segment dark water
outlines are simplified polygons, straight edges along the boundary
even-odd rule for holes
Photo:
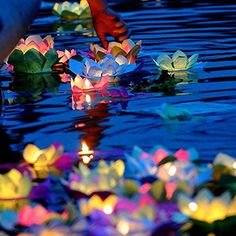
[[[189,55],[196,53],[200,54],[200,61],[206,62],[204,69],[190,75],[186,74],[176,75],[184,79],[188,78],[192,80],[177,85],[175,96],[170,96],[159,93],[136,93],[129,99],[111,99],[109,104],[98,102],[82,110],[72,110],[70,84],[63,84],[57,79],[47,76],[24,77],[13,80],[12,76],[2,76],[1,91],[3,103],[1,114],[1,139],[0,150],[1,161],[8,162],[19,160],[24,146],[29,143],[34,143],[42,148],[47,146],[56,141],[61,142],[67,151],[75,151],[79,149],[81,139],[86,140],[90,147],[99,151],[102,156],[114,157],[122,156],[124,152],[129,152],[135,144],[147,150],[151,149],[154,145],[159,144],[166,146],[170,150],[193,147],[197,148],[203,160],[210,160],[220,151],[236,156],[236,78],[236,4],[231,1],[147,1],[133,1],[110,1],[113,8],[120,12],[132,32],[132,40],[143,40],[143,50],[141,57],[144,62],[142,71],[124,79],[129,80],[154,79],[158,77],[158,72],[151,58],[156,56],[163,52],[171,53],[179,49],[183,50]],[[92,30],[74,31],[75,25],[60,25],[58,18],[51,15],[52,0],[43,3],[41,12],[28,33],[45,35],[52,34],[55,38],[56,48],[65,49],[88,50],[89,43],[98,42]],[[219,109],[211,112],[210,108],[205,108],[195,117],[189,121],[169,122],[165,121],[156,115],[152,115],[139,112],[141,110],[158,106],[165,102],[173,104],[184,104],[194,101],[220,104]],[[82,22],[84,27],[90,27],[91,22]],[[126,110],[135,112],[122,112]],[[63,27],[65,31],[61,31]],[[193,106],[193,110],[197,108]]]

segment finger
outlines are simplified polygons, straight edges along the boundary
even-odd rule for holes
[[[118,15],[109,14],[105,14],[106,21],[107,20],[114,21],[118,21],[116,22],[120,21],[120,16]]]
[[[118,42],[122,42],[130,37],[127,35],[129,34],[125,35],[124,35],[116,37],[116,39]]]
[[[113,30],[114,35],[122,35],[127,34],[128,30],[126,27],[124,27],[122,28]]]
[[[97,32],[99,38],[101,42],[103,47],[106,49],[107,49],[108,45],[108,40],[107,42],[106,36],[104,32],[98,32],[100,33]]]
[[[117,22],[115,24],[115,28],[121,28],[125,26],[125,23],[122,21]]]

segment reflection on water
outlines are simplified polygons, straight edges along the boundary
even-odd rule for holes
[[[57,31],[57,36],[69,34],[74,31],[74,32],[78,32],[83,34],[85,36],[92,37],[96,37],[96,33],[93,27],[92,21],[90,20],[84,20],[82,21],[71,21],[73,22],[67,21],[58,21],[54,23],[53,24],[53,29],[56,33]]]
[[[87,119],[84,123],[80,122],[79,122],[75,125],[76,129],[80,131],[82,133],[81,136],[82,138],[90,148],[90,149],[94,150],[98,146],[99,146],[100,141],[103,137],[104,136],[103,132],[107,127],[106,125],[102,125],[102,123],[106,121],[111,115],[110,113],[109,115],[109,109],[107,104],[101,103],[102,104],[97,104],[94,108],[86,110],[87,115]]]
[[[134,41],[143,40],[143,49],[140,59],[143,65],[142,70],[134,75],[128,75],[121,78],[123,85],[132,87],[133,84],[150,83],[151,88],[147,91],[141,90],[128,91],[133,95],[128,98],[115,98],[92,94],[71,94],[69,83],[60,83],[60,78],[54,75],[14,76],[2,76],[1,95],[4,105],[1,109],[2,117],[0,151],[1,161],[12,162],[20,159],[23,148],[28,143],[33,143],[42,148],[56,141],[61,142],[65,147],[66,151],[78,152],[81,147],[81,140],[85,141],[91,150],[101,150],[112,158],[132,150],[133,145],[139,145],[145,150],[149,150],[153,145],[160,144],[171,150],[182,148],[196,147],[200,152],[200,156],[205,160],[213,158],[216,153],[222,151],[234,156],[236,155],[235,144],[236,112],[223,110],[224,104],[236,105],[236,83],[235,79],[236,69],[236,4],[232,1],[158,1],[154,0],[144,1],[120,1],[110,0],[112,7],[120,12],[132,31],[132,37]],[[51,34],[55,37],[56,47],[60,49],[73,49],[87,51],[91,42],[98,43],[98,39],[94,36],[91,21],[83,21],[68,23],[58,21],[57,17],[51,15],[51,8],[54,2],[49,0],[43,2],[43,8],[40,13],[29,33]],[[159,117],[136,113],[132,114],[126,114],[120,111],[125,109],[134,110],[151,109],[163,103],[178,104],[183,104],[191,101],[205,101],[218,103],[222,105],[218,112],[202,115],[203,119],[171,123],[167,123]],[[184,51],[189,55],[196,53],[200,54],[199,60],[207,62],[204,70],[172,73],[161,76],[152,60],[163,52],[171,53],[179,49]]]
[[[47,91],[53,94],[55,94],[58,90],[58,88],[60,84],[60,79],[59,75],[55,73],[56,74],[32,74],[14,75],[13,83],[12,81],[9,85],[9,88],[11,91],[16,93],[17,94],[14,98],[13,96],[8,98],[8,102],[9,104],[13,104],[24,103],[28,101],[32,101],[34,102],[39,100],[43,98],[43,93]]]

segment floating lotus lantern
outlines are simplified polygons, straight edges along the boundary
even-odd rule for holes
[[[141,48],[141,41],[139,41],[135,44],[131,39],[127,39],[122,42],[123,43],[114,42],[110,42],[107,49],[105,49],[96,44],[92,44],[90,47],[91,50],[94,54],[96,61],[99,61],[103,59],[103,57],[107,55],[107,54],[111,54],[116,57],[120,55],[124,56],[128,61],[130,63],[135,63],[136,61],[136,57],[139,52]]]
[[[89,6],[87,0],[81,0],[80,3],[76,2],[70,2],[66,1],[62,3],[56,3],[54,4],[52,12],[57,16],[61,17],[62,19],[69,20],[73,20],[86,18],[90,18],[91,16],[91,14]]]
[[[114,77],[134,71],[137,67],[136,63],[131,64],[130,65],[128,61],[124,56],[120,55],[116,57],[112,55],[106,55],[101,61],[97,62],[93,61],[93,60],[88,58],[84,58],[81,62],[73,59],[72,58],[69,62],[69,67],[71,71],[77,75],[79,75],[90,79],[94,79],[96,80],[100,79],[105,76]]]
[[[32,187],[32,183],[28,175],[24,173],[25,174],[20,173],[17,169],[13,169],[11,170],[5,174],[0,174],[0,200],[13,200],[20,199],[28,197],[31,191]]]
[[[82,140],[82,144],[81,151],[78,152],[78,153],[84,164],[89,164],[89,163],[93,158],[94,151],[93,150],[89,150],[89,148],[84,140],[83,142]]]
[[[171,72],[174,71],[185,71],[194,67],[195,66],[199,65],[199,63],[197,63],[198,58],[198,54],[196,54],[192,55],[189,59],[185,53],[179,50],[173,54],[172,58],[169,57],[168,54],[162,54],[156,59],[158,60],[153,60],[158,67],[162,70],[166,70]]]
[[[157,210],[155,201],[151,197],[147,195],[138,195],[133,200],[129,199],[119,198],[117,202],[115,207],[116,221],[116,227],[118,232],[122,235],[149,235],[155,225],[155,219],[157,214]]]
[[[39,149],[36,145],[30,144],[28,144],[25,148],[23,152],[23,156],[25,160],[27,163],[32,165],[35,167],[46,167],[52,165],[60,158],[63,153],[63,147],[60,145],[55,145],[53,144],[48,147],[49,148],[43,149]]]
[[[160,166],[159,165],[157,176],[162,180],[166,182],[171,181],[171,182],[175,182],[184,181],[191,184],[192,187],[197,181],[197,174],[198,174],[196,166],[193,163],[185,161],[175,161],[173,162],[168,162]]]
[[[78,169],[74,168],[75,172],[70,174],[69,179],[68,181],[63,181],[71,190],[83,193],[84,194],[89,195],[97,191],[111,191],[116,189],[122,179],[124,171],[124,165],[123,161],[119,160],[115,162],[113,162],[109,165],[107,164],[103,161],[99,161],[98,165],[95,169],[89,170],[90,169],[83,164],[81,162]]]
[[[149,176],[153,176],[157,175],[158,171],[158,167],[156,166],[164,164],[168,162],[173,162],[177,160],[181,163],[182,161],[188,163],[197,159],[198,159],[198,155],[195,149],[187,149],[189,150],[180,149],[173,154],[167,150],[160,146],[156,146],[150,153],[143,151],[140,147],[136,146],[135,146],[131,155],[127,154],[125,154],[126,158],[126,176],[137,178],[141,178]],[[173,166],[170,170],[170,174],[174,171],[174,167]],[[163,168],[162,166],[161,171]],[[170,165],[172,164],[167,164]]]
[[[150,176],[155,176],[157,173],[157,166],[155,162],[151,159],[149,154],[145,153],[142,149],[137,146],[135,146],[131,155],[127,154],[125,154],[126,159],[126,163],[125,174],[127,177],[136,178],[142,178]]]
[[[188,196],[184,194],[179,194],[178,199],[178,204],[181,212],[190,218],[199,221],[207,222],[208,223],[212,223],[219,220],[223,220],[228,217],[232,216],[236,216],[236,198],[235,196],[232,200],[230,193],[226,192],[221,195],[217,197],[214,197],[212,193],[208,190],[206,189],[202,189],[193,199]]]
[[[25,205],[19,212],[18,219],[18,223],[21,225],[29,227],[30,226],[34,224],[38,224],[39,225],[49,221],[50,220],[60,219],[61,220],[66,220],[68,217],[68,213],[64,211],[62,214],[59,214],[53,211],[49,211],[42,206],[41,205],[37,205],[34,207],[29,206],[31,205]]]
[[[14,50],[10,55],[8,59],[8,63],[14,66],[14,72],[21,73],[45,73],[52,72],[52,66],[58,62],[58,55],[54,47],[54,43],[53,39],[50,35],[44,38],[37,35],[33,35],[35,36],[30,36],[25,39],[21,39]]]
[[[109,76],[105,76],[101,78],[102,79],[92,84],[88,78],[83,78],[78,75],[77,75],[74,80],[72,78],[71,81],[71,87],[72,93],[78,93],[88,91],[105,90],[108,85],[109,81]]]
[[[115,206],[118,200],[118,197],[115,195],[110,195],[104,200],[99,196],[95,194],[87,200],[85,199],[83,199],[79,201],[79,205],[80,211],[82,215],[87,216],[91,214],[95,209],[97,209],[104,212],[104,213],[108,215],[112,214]]]
[[[60,58],[59,62],[62,63],[66,63],[70,60],[69,59],[77,55],[76,51],[73,49],[71,51],[67,50],[63,51],[57,50],[58,57]]]
[[[212,176],[214,180],[218,180],[224,175],[231,175],[236,176],[236,160],[235,158],[223,153],[218,153],[213,162],[212,169]]]

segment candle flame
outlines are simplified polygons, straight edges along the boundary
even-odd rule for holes
[[[83,152],[88,152],[89,150],[89,148],[85,141],[82,141],[82,148],[81,148]]]
[[[112,207],[110,205],[106,205],[103,210],[105,214],[109,214],[108,215],[112,213],[113,211]]]
[[[86,78],[84,84],[86,89],[87,89],[91,88],[91,84],[89,80],[87,79]]]
[[[129,231],[130,231],[129,227],[129,223],[125,220],[120,220],[117,225],[117,230],[123,235],[128,235]]]
[[[93,158],[93,155],[91,155],[95,152],[93,150],[89,150],[89,148],[85,141],[82,141],[81,151],[79,151],[79,155],[80,155],[82,160],[84,164],[88,164]]]
[[[194,202],[190,202],[188,205],[188,206],[191,211],[196,211],[198,209],[198,205]]]
[[[236,160],[233,164],[233,169],[236,169]]]
[[[170,176],[174,176],[176,173],[176,166],[172,165],[169,169],[168,173],[169,173]]]
[[[85,99],[88,104],[91,103],[91,99],[90,95],[86,94],[85,97]]]

